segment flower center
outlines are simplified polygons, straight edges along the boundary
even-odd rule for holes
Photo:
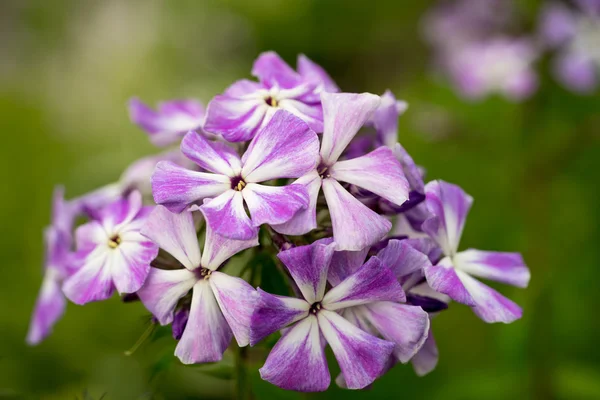
[[[321,309],[322,307],[321,302],[316,302],[312,304],[310,308],[309,313],[312,314],[316,315]]]
[[[115,234],[111,236],[108,241],[108,246],[113,249],[117,248],[120,244],[121,244],[122,240],[118,234]]]
[[[213,271],[203,267],[200,267],[200,268],[196,270],[196,275],[198,279],[208,280],[210,277]]]
[[[246,183],[241,176],[236,177],[232,178],[231,179],[231,188],[237,191],[241,191],[246,185]]]
[[[330,177],[329,170],[329,166],[325,165],[322,161],[317,168],[318,173],[321,178],[324,179]]]
[[[277,99],[271,96],[269,96],[265,98],[265,103],[271,107],[278,107],[278,103]]]

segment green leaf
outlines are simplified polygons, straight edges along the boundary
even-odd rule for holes
[[[260,271],[260,281],[258,285],[265,291],[273,294],[282,295],[290,295],[290,288],[287,279],[279,268],[271,255],[266,253],[257,253],[250,262],[252,263],[251,268],[257,268],[257,271]]]

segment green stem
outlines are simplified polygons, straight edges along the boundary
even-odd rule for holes
[[[241,347],[234,353],[236,354],[235,365],[235,371],[236,383],[234,395],[236,400],[249,400],[253,398],[251,386],[249,378],[247,373],[246,366],[248,355],[248,347]]]

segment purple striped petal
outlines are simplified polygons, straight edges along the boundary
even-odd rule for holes
[[[379,147],[379,148],[363,156],[354,159],[336,162],[329,170],[330,176],[337,180],[353,184],[370,191],[399,206],[403,204],[408,198],[409,188],[408,182],[403,174],[401,165],[389,148],[385,147]]]
[[[280,58],[278,54],[272,51],[261,53],[254,63],[251,74],[258,78],[262,84],[269,88],[275,86],[282,88],[291,88],[301,84],[301,77],[284,61]]]
[[[365,332],[375,336],[379,336],[379,333],[371,323],[368,318],[369,311],[367,307],[363,305],[351,307],[341,310],[340,315],[351,323],[359,328]]]
[[[287,331],[271,351],[264,365],[259,371],[262,379],[284,389],[302,392],[314,392],[327,390],[330,383],[330,376],[324,351],[324,344],[321,339],[317,318],[311,315],[296,324]]]
[[[322,303],[325,308],[329,310],[337,310],[345,308],[378,301],[405,301],[406,299],[404,292],[390,269],[383,265],[377,257],[371,257],[362,267],[328,292],[323,299]]]
[[[298,72],[305,81],[316,83],[326,92],[338,92],[341,90],[322,67],[315,63],[303,54],[299,54],[297,61],[297,68]]]
[[[211,142],[202,136],[194,132],[189,132],[182,141],[181,146],[181,150],[184,155],[202,168],[210,172],[231,177],[237,176],[241,170],[241,162],[239,157],[235,150],[223,143],[219,142]]]
[[[47,268],[44,278],[35,306],[28,331],[26,340],[29,345],[36,345],[46,338],[52,331],[54,325],[62,316],[66,308],[66,300],[61,290],[59,277],[56,271]]]
[[[108,256],[108,264],[104,268],[109,268],[114,283],[117,290],[120,294],[127,293],[133,293],[139,290],[142,286],[150,271],[150,264],[158,254],[158,245],[136,233],[122,234],[123,241],[116,249],[112,250],[112,257]]]
[[[398,140],[398,119],[400,115],[406,111],[406,107],[398,107],[398,102],[393,94],[390,90],[387,90],[381,97],[381,102],[379,106],[372,116],[372,120],[378,135],[379,143],[390,148],[394,147]]]
[[[320,240],[310,245],[296,247],[280,252],[277,256],[287,268],[296,284],[297,284],[307,302],[311,304],[322,300],[327,282],[327,274],[330,262],[334,252],[335,244],[331,243],[324,243]]]
[[[348,389],[361,389],[369,385],[385,371],[389,358],[393,351],[394,344],[377,338],[364,332],[334,312],[322,310],[317,314],[320,330],[331,347],[343,373]]]
[[[245,201],[249,209],[253,225],[257,227],[263,224],[281,224],[290,220],[299,210],[307,208],[309,201],[308,193],[303,185],[294,184],[280,187],[272,186],[267,186],[249,182],[242,192]]]
[[[164,270],[152,268],[142,288],[137,292],[138,296],[144,305],[154,316],[158,320],[160,324],[165,325],[173,321],[173,312],[179,300],[188,293],[197,281],[195,274],[187,269],[169,270]]]
[[[474,302],[473,312],[484,321],[490,323],[500,322],[509,323],[521,318],[522,314],[522,309],[516,304],[493,289],[473,278],[459,269],[457,272],[464,286],[471,296]]]
[[[172,212],[181,212],[195,202],[203,199],[216,197],[225,192],[231,188],[231,182],[230,178],[224,175],[192,171],[167,161],[162,161],[157,164],[151,179],[153,196],[156,203],[164,206]]]
[[[428,283],[431,288],[436,291],[447,295],[457,302],[471,306],[475,306],[475,301],[458,275],[458,271],[455,270],[449,257],[446,257],[440,261],[437,265],[428,266],[423,269]]]
[[[465,193],[459,186],[439,180],[430,182],[426,186],[426,204],[429,211],[434,215],[425,221],[422,226],[423,230],[433,238],[443,250],[445,255],[453,255],[456,253],[466,218],[473,201],[472,197]]]
[[[382,262],[385,265],[392,270],[397,279],[407,276],[415,272],[423,270],[426,267],[432,265],[427,256],[410,245],[408,241],[393,239],[388,242],[387,246],[378,253],[377,256]]]
[[[74,303],[81,305],[94,301],[104,300],[112,296],[115,288],[109,266],[110,249],[98,248],[85,258],[84,264],[70,277],[65,281],[62,289],[66,297]]]
[[[227,95],[218,95],[213,98],[208,105],[206,118],[204,129],[208,132],[222,135],[224,139],[230,142],[237,142],[246,141],[252,139],[268,119],[269,107],[263,98],[258,97],[258,92],[256,96],[249,96],[246,98],[238,98]]]
[[[257,97],[257,92],[264,91],[264,86],[257,82],[246,79],[242,79],[237,81],[232,84],[224,91],[224,95],[231,97],[238,98],[248,98]]]
[[[333,255],[328,273],[328,280],[332,286],[336,286],[341,282],[360,268],[365,262],[366,257],[369,251],[368,247],[359,251],[336,251]]]
[[[175,311],[172,323],[172,334],[174,339],[177,340],[181,339],[182,336],[188,321],[190,311],[188,307],[182,307]]]
[[[258,296],[255,309],[251,318],[250,331],[250,345],[253,346],[269,335],[280,330],[285,327],[308,316],[309,314],[310,305],[304,300],[296,298],[278,296],[272,295],[258,288],[257,292]]]
[[[314,170],[294,181],[295,184],[304,186],[308,194],[309,198],[308,206],[304,209],[300,209],[296,213],[288,222],[277,225],[272,225],[272,228],[277,232],[288,235],[304,235],[317,227],[316,215],[316,211],[318,196],[321,186],[321,179],[316,170]]]
[[[216,233],[212,226],[214,220],[206,218],[207,222],[206,231],[206,235],[202,259],[200,264],[204,267],[211,270],[216,270],[226,261],[238,253],[246,249],[259,245],[258,234],[247,240],[240,240],[230,239]],[[206,212],[203,208],[202,213]]]
[[[323,108],[324,122],[324,130],[323,134],[320,154],[324,163],[328,165],[335,163],[358,131],[371,116],[378,106],[380,102],[379,96],[367,93],[360,94],[340,93],[321,93],[321,99]]]
[[[150,215],[140,233],[149,238],[160,247],[176,258],[183,266],[190,270],[197,268],[200,264],[200,260],[201,256],[194,221],[191,212],[183,212],[179,214],[172,213],[162,206],[156,206]]]
[[[370,322],[380,333],[383,338],[395,344],[394,354],[399,361],[406,364],[420,349],[427,338],[430,323],[428,314],[419,307],[385,301],[373,303],[365,306],[369,311],[368,316]]]
[[[305,122],[314,132],[321,133],[323,130],[323,111],[320,102],[307,104],[300,100],[283,98],[284,99],[279,100],[278,107],[293,114]]]
[[[279,110],[274,115],[264,129],[260,131],[252,141],[243,158],[242,176],[247,183],[253,182],[257,183],[279,178],[298,178],[316,168],[318,161],[318,137],[308,126],[305,122],[287,111]]]
[[[231,329],[223,315],[208,281],[200,280],[194,286],[189,318],[183,334],[175,350],[175,354],[183,364],[189,364],[211,362],[216,362],[221,360],[224,352],[229,345],[233,336]]]
[[[417,166],[412,158],[404,148],[398,143],[396,143],[393,148],[394,154],[396,158],[400,163],[402,167],[405,176],[409,184],[410,189],[420,194],[425,194],[425,189],[423,179],[423,171]]]
[[[434,370],[437,365],[439,356],[437,345],[434,338],[431,326],[429,332],[427,339],[419,351],[411,360],[413,368],[418,376],[424,376]]]
[[[222,312],[234,335],[239,346],[245,346],[249,344],[250,336],[250,324],[252,315],[254,310],[258,295],[254,288],[242,279],[236,277],[232,277],[220,272],[216,271],[211,274],[209,281],[216,299]]]
[[[530,279],[530,272],[519,253],[493,252],[470,249],[456,254],[454,259],[455,267],[469,274],[474,276],[504,283],[523,288],[527,287]]]
[[[129,196],[120,198],[101,209],[98,216],[101,221],[103,229],[107,232],[112,232],[117,231],[131,223],[142,209],[142,198],[141,193],[137,191],[132,191]]]
[[[157,146],[163,147],[179,141],[187,132],[201,128],[204,120],[204,109],[199,102],[192,100],[178,100],[162,103],[159,107],[159,111],[154,111],[136,98],[132,98],[129,103],[129,112],[131,120],[147,132],[152,143]]]
[[[337,250],[344,250],[357,251],[373,244],[382,239],[390,230],[392,225],[388,220],[374,212],[354,197],[335,180],[330,178],[323,180],[322,186],[331,217],[333,227],[334,239],[337,245]]]
[[[234,190],[229,190],[221,195],[209,201],[207,201],[200,207],[208,223],[214,231],[216,233],[231,239],[240,240],[249,240],[257,236],[258,228],[254,227],[244,208],[242,193]]]

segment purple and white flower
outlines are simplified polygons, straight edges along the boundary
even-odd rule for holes
[[[394,343],[380,339],[358,328],[339,314],[349,307],[368,306],[384,302],[393,303],[404,300],[404,292],[390,269],[384,266],[378,258],[374,257],[326,293],[326,284],[335,245],[326,240],[280,252],[277,256],[287,268],[303,297],[297,298],[277,296],[258,290],[259,298],[251,321],[250,344],[254,345],[267,336],[287,327],[281,338],[272,350],[260,372],[263,379],[285,389],[307,392],[322,391],[327,389],[331,382],[324,351],[325,344],[330,345],[344,375],[347,388],[360,389],[369,385],[386,370],[389,359],[395,347]]]
[[[306,187],[310,198],[308,209],[299,211],[289,222],[274,226],[275,230],[283,234],[296,235],[304,234],[317,227],[317,219],[316,212],[318,195],[322,187],[331,218],[334,238],[338,250],[361,250],[382,239],[392,226],[387,219],[368,208],[344,188],[339,182],[345,182],[369,191],[400,207],[408,198],[408,183],[403,173],[401,165],[389,148],[383,146],[363,156],[352,159],[339,161],[339,157],[362,126],[367,122],[379,105],[380,97],[372,94],[322,93],[324,125],[320,154],[320,162],[308,173],[295,182]]]
[[[598,86],[600,79],[600,28],[600,2],[596,0],[581,0],[577,2],[579,11],[557,2],[548,4],[542,11],[540,19],[540,36],[545,45],[549,48],[555,48],[559,51],[553,62],[553,72],[557,80],[569,89],[577,93],[587,94],[593,92]]]
[[[160,103],[157,110],[153,110],[136,98],[129,100],[129,112],[131,121],[144,130],[148,135],[152,143],[160,148],[180,141],[187,132],[192,131],[196,131],[203,134],[202,127],[204,123],[205,113],[204,107],[197,100],[176,100]]]
[[[211,221],[207,221],[205,245],[201,254],[191,212],[172,213],[162,206],[157,206],[151,213],[142,229],[142,234],[149,238],[179,261],[185,268],[172,270],[152,268],[144,285],[138,292],[138,296],[146,307],[162,325],[174,322],[173,333],[180,338],[174,354],[185,364],[220,361],[233,336],[241,347],[249,343],[249,326],[256,296],[254,288],[240,278],[230,276],[216,270],[228,259],[242,250],[258,245],[258,237],[247,240],[230,240],[219,235],[214,231]],[[178,310],[174,320],[174,313],[178,302],[192,290],[190,310]]]
[[[116,288],[119,293],[133,293],[141,288],[150,270],[150,264],[158,252],[158,247],[139,233],[151,209],[142,205],[142,195],[135,190],[126,198],[119,199],[98,211],[95,219],[77,228],[76,233],[77,250],[73,257],[73,264],[78,269],[64,282],[63,291],[72,302],[82,305],[92,301],[105,300],[111,296]]]
[[[425,267],[425,275],[429,284],[434,290],[447,295],[455,301],[471,306],[476,315],[486,322],[499,322],[510,323],[522,316],[522,311],[519,306],[493,289],[478,281],[474,276],[504,283],[519,287],[527,287],[530,277],[530,272],[519,253],[492,252],[469,249],[458,253],[458,247],[465,221],[473,199],[458,186],[441,181],[432,181],[426,185],[426,204],[433,216],[424,222],[423,229],[442,249],[444,256],[436,265]]]
[[[153,195],[156,203],[163,205],[173,212],[181,212],[192,204],[204,200],[201,207],[206,218],[216,233],[232,239],[247,240],[257,235],[258,227],[263,224],[276,225],[289,221],[299,210],[306,209],[309,204],[309,197],[305,186],[297,183],[285,186],[267,186],[259,183],[282,178],[298,178],[315,169],[318,162],[318,137],[305,122],[290,113],[280,110],[251,142],[241,160],[233,149],[222,143],[209,141],[194,132],[189,133],[182,141],[181,150],[191,160],[207,172],[192,171],[169,162],[159,162],[152,178]],[[244,205],[248,206],[250,217],[246,214]]]
[[[339,90],[333,81],[322,68],[314,63],[305,56],[299,55],[297,73],[274,52],[267,52],[260,55],[253,65],[252,74],[260,81],[241,80],[234,83],[221,95],[215,97],[208,106],[204,129],[209,132],[222,135],[227,141],[237,142],[250,140],[262,129],[266,126],[277,110],[282,109],[294,114],[306,122],[311,129],[319,133],[323,131],[323,117],[319,94],[324,91],[335,92]]]

